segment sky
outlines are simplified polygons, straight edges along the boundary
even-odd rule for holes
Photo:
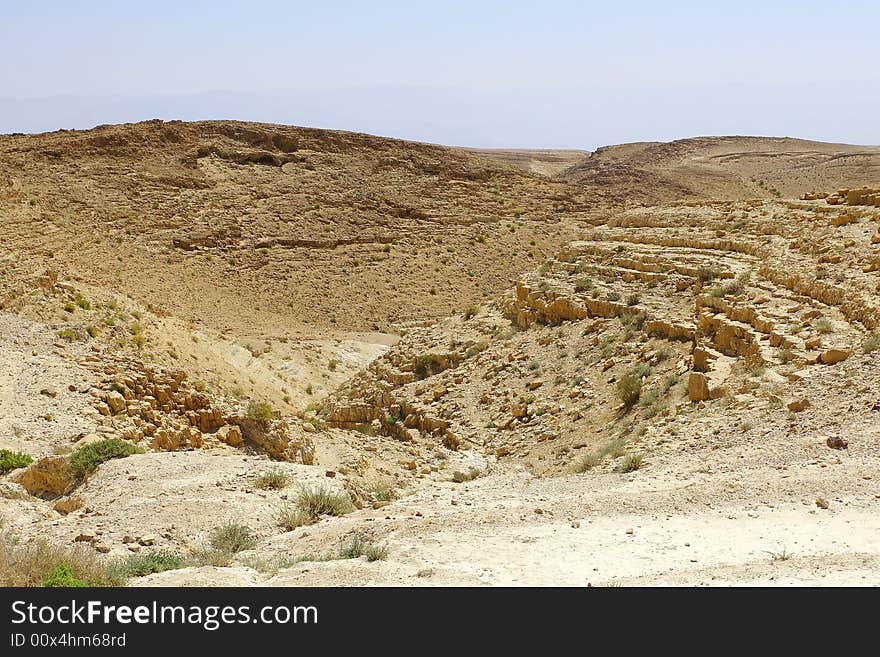
[[[350,130],[456,146],[593,149],[606,144],[708,135],[748,134],[798,137],[838,142],[880,145],[880,4],[876,0],[723,2],[618,0],[612,1],[366,1],[226,0],[33,1],[0,0],[0,133],[49,131],[152,119],[239,119]]]

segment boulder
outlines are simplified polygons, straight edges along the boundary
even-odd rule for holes
[[[38,460],[28,467],[15,475],[15,480],[21,485],[32,495],[46,499],[55,499],[65,494],[73,487],[74,479],[69,467],[68,458],[61,456],[49,456]]]
[[[850,349],[832,348],[821,353],[819,358],[823,364],[834,364],[842,361],[848,358],[852,353]]]

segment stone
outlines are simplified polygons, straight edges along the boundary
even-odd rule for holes
[[[40,391],[40,394],[48,397],[53,398],[57,397],[58,393],[55,389],[51,388],[45,388]]]
[[[219,440],[234,447],[242,446],[243,442],[243,438],[242,433],[239,427],[234,425],[226,425],[217,430],[215,435]]]
[[[826,441],[827,446],[832,449],[841,450],[848,448],[848,441],[842,437],[836,436],[829,436]]]
[[[689,376],[688,385],[688,396],[691,401],[701,401],[709,399],[709,389],[708,380],[705,374],[692,371]]]
[[[126,401],[122,394],[114,390],[107,393],[105,398],[105,402],[111,413],[115,415],[124,412],[126,408]]]
[[[83,506],[83,502],[81,498],[69,496],[59,499],[53,506],[54,510],[65,515],[77,510]]]
[[[827,364],[834,364],[842,361],[848,358],[852,353],[850,349],[832,348],[821,353],[820,358],[821,362]]]
[[[800,412],[804,410],[810,406],[810,401],[805,398],[797,399],[789,402],[787,405],[788,410],[794,412]]]
[[[68,459],[63,456],[49,456],[38,460],[25,469],[19,472],[14,476],[14,480],[21,485],[32,495],[46,499],[54,499],[66,494],[73,485],[74,481],[69,468]]]

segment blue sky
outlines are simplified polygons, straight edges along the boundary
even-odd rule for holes
[[[52,130],[154,118],[238,118],[354,130],[455,145],[588,148],[627,141],[662,140],[702,134],[763,134],[880,144],[880,3],[863,1],[817,2],[654,2],[486,1],[409,2],[149,1],[0,2],[0,132]]]

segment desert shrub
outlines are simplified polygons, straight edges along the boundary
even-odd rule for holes
[[[621,296],[618,292],[612,291],[607,294],[607,299],[610,301],[615,302],[620,300]]]
[[[818,318],[813,324],[814,328],[821,333],[831,333],[834,327],[832,322],[826,318]]]
[[[615,467],[615,472],[620,473],[628,473],[640,469],[643,464],[644,456],[640,453],[626,454],[621,462]]]
[[[33,458],[29,455],[22,452],[14,452],[3,448],[0,452],[0,474],[5,474],[15,469],[26,467],[33,462]]]
[[[602,460],[602,456],[596,451],[591,451],[578,459],[573,466],[573,471],[576,473],[583,473],[588,471],[599,465]]]
[[[215,550],[232,554],[252,548],[257,544],[258,540],[254,532],[249,526],[234,521],[230,521],[212,530],[209,538],[210,544]]]
[[[246,413],[248,418],[255,421],[266,423],[274,419],[275,413],[271,405],[265,402],[256,402],[255,400],[251,400],[248,405]]]
[[[276,524],[286,531],[291,531],[301,526],[313,524],[315,520],[312,516],[293,505],[286,505],[278,510],[275,516]]]
[[[227,551],[210,548],[198,548],[190,553],[186,561],[186,565],[198,566],[207,566],[224,567],[229,565],[232,561],[233,554]]]
[[[397,499],[398,495],[393,481],[386,479],[382,479],[374,482],[369,488],[369,490],[377,501],[392,501]]]
[[[340,549],[339,556],[340,559],[356,559],[365,556],[368,561],[384,560],[388,554],[387,548],[375,545],[365,539],[359,535],[355,535],[351,540]]]
[[[277,468],[260,473],[255,479],[254,484],[257,488],[264,490],[280,490],[287,486],[289,479],[286,473]]]
[[[464,320],[468,320],[472,318],[478,314],[479,310],[478,306],[469,306],[465,311],[463,315]]]
[[[628,306],[633,306],[637,305],[640,301],[640,297],[637,293],[633,293],[627,296],[626,302]]]
[[[72,329],[63,329],[58,331],[58,337],[67,341],[70,342],[77,340],[77,333]]]
[[[864,354],[870,353],[874,351],[880,350],[880,334],[874,334],[865,339],[862,346]]]
[[[313,522],[317,521],[322,515],[340,516],[350,513],[354,508],[348,495],[323,488],[317,487],[312,488],[302,487],[295,500],[295,508],[301,512]]]
[[[583,293],[587,292],[594,289],[594,285],[593,280],[587,277],[576,279],[575,288],[576,292]]]
[[[717,278],[718,274],[716,270],[706,267],[702,267],[697,271],[697,276],[699,280],[705,283],[710,282],[716,278]]]
[[[122,578],[139,577],[155,573],[178,569],[184,567],[184,559],[178,554],[168,550],[150,550],[140,554],[132,555],[111,565],[109,570]]]
[[[91,306],[90,302],[83,297],[81,293],[77,292],[75,296],[75,302],[78,307],[84,310],[90,310]]]
[[[364,555],[369,562],[386,559],[388,555],[388,551],[387,547],[370,544],[364,549]]]
[[[330,359],[328,363],[328,368],[331,372],[336,370],[338,365],[338,361],[334,359]]]
[[[786,364],[790,362],[794,359],[794,355],[791,349],[785,348],[778,351],[777,356],[781,363]]]
[[[74,451],[69,458],[69,462],[71,473],[75,478],[81,478],[92,472],[101,464],[112,459],[125,457],[135,454],[144,453],[143,449],[131,443],[117,439],[107,439],[85,445]]]

